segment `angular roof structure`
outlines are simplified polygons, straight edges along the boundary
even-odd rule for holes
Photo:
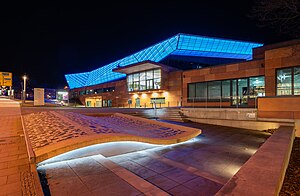
[[[221,38],[215,38],[185,34],[178,34],[174,36],[142,50],[114,62],[110,63],[90,72],[71,74],[66,74],[65,77],[69,85],[70,89],[99,84],[123,78],[127,75],[121,73],[117,73],[112,71],[114,68],[127,66],[128,65],[149,60],[154,62],[158,62],[170,55],[188,56],[222,58],[252,60],[252,49],[258,47],[263,46],[263,44],[251,42],[229,40]]]

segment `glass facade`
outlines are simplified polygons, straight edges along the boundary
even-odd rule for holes
[[[203,101],[208,100],[213,101],[222,99],[224,101],[232,98],[234,105],[239,101],[239,103],[247,103],[248,98],[254,98],[258,96],[265,96],[265,85],[264,76],[253,77],[236,79],[229,80],[215,81],[206,82],[192,83],[188,84],[188,101]]]
[[[161,89],[161,70],[159,69],[153,69],[155,70],[150,70],[142,72],[131,74],[127,75],[127,83],[128,91],[130,92],[135,91],[139,91],[157,89]]]
[[[300,95],[300,67],[292,67],[288,68],[278,69],[276,72],[276,83],[277,81],[276,92],[277,96],[290,95]]]

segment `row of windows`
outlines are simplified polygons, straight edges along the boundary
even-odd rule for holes
[[[289,67],[291,68],[278,69],[276,73],[277,82],[277,86],[276,91],[277,95],[300,95],[300,67]]]
[[[79,95],[85,95],[94,94],[98,94],[106,92],[113,92],[115,91],[115,87],[107,87],[109,88],[104,88],[94,89],[79,91]]]
[[[142,72],[131,74],[130,73],[127,77],[127,84],[128,90],[129,92],[134,91],[147,90],[156,89],[160,89],[161,87],[161,70],[159,69],[153,69],[155,70],[150,70]]]
[[[194,83],[188,84],[188,100],[205,100],[209,99],[210,100],[223,98],[221,99],[228,99],[233,96],[233,97],[237,96],[242,97],[248,97],[253,98],[259,96],[265,96],[265,85],[264,76],[260,76],[256,77],[244,78],[237,79],[217,81]]]

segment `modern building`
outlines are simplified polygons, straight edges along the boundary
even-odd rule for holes
[[[79,98],[83,104],[89,107],[215,107],[257,107],[264,102],[260,115],[270,117],[276,113],[278,105],[287,104],[285,108],[286,112],[282,117],[295,118],[300,112],[295,112],[293,108],[298,107],[300,91],[300,40],[295,40],[264,46],[260,43],[224,39],[184,34],[179,34],[170,38],[116,61],[89,72],[65,75],[70,89],[70,96]],[[288,104],[293,102],[297,105],[292,108]]]

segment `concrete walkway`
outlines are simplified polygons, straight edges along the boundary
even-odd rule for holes
[[[186,195],[190,196],[197,195],[214,195],[240,168],[256,151],[265,141],[270,134],[256,131],[225,127],[193,123],[177,123],[182,125],[189,126],[203,130],[203,134],[201,134],[194,139],[186,142],[172,145],[158,145],[146,146],[142,143],[124,143],[117,142],[101,144],[87,147],[67,153],[40,163],[38,167],[38,171],[46,175],[51,195],[69,195],[111,195],[180,195]]]
[[[25,140],[22,126],[21,117],[20,107],[19,103],[6,99],[0,98],[0,153],[0,195],[37,195],[35,191],[34,184],[34,176],[31,169],[27,153]]]

